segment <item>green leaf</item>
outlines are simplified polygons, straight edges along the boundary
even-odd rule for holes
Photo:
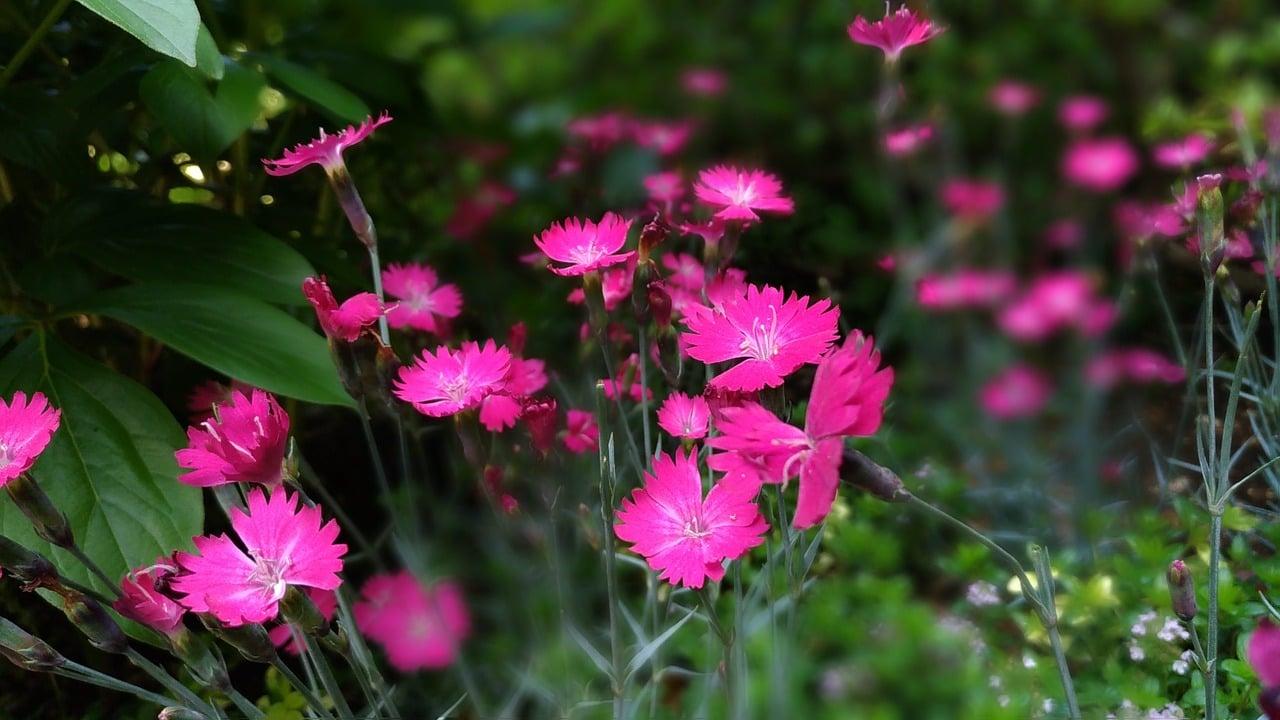
[[[196,206],[156,205],[125,209],[112,218],[103,218],[105,226],[87,222],[74,248],[85,259],[107,271],[138,282],[195,283],[220,286],[258,299],[280,304],[299,305],[304,303],[301,287],[303,279],[316,273],[305,258],[291,247],[240,218],[223,212]]]
[[[151,48],[193,67],[197,64],[197,39],[200,23],[199,14],[194,0],[79,0],[80,4],[129,33]]]
[[[140,94],[148,109],[185,151],[202,160],[213,159],[239,137],[259,115],[261,92],[266,82],[259,74],[229,62],[224,63],[224,75],[215,95],[211,93],[203,77],[197,72],[174,61],[165,61],[156,65],[144,76],[140,84]]]
[[[157,556],[190,547],[190,540],[203,529],[203,504],[199,490],[178,483],[174,452],[185,445],[184,434],[167,408],[149,390],[78,353],[51,335],[33,334],[0,361],[0,387],[6,397],[18,390],[43,392],[62,413],[60,428],[33,468],[32,476],[68,518],[78,544],[111,578],[121,577],[131,568],[152,563]],[[8,499],[0,501],[0,533],[50,557],[65,576],[106,591],[71,555],[38,539],[27,520]]]
[[[199,27],[196,48],[196,69],[207,78],[214,80],[221,80],[224,75],[224,60],[211,33],[202,22]]]
[[[281,395],[315,403],[352,406],[353,401],[341,387],[324,339],[292,316],[265,302],[213,286],[168,284],[155,283],[112,289],[85,302],[80,311],[106,315],[128,324],[221,373]]]
[[[253,54],[248,58],[261,64],[268,73],[293,93],[315,105],[338,120],[354,123],[360,122],[371,114],[370,109],[360,98],[336,83],[306,67],[274,56],[262,54]]]

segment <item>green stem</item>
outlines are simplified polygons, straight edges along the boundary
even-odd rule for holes
[[[310,687],[295,674],[278,655],[272,658],[271,664],[303,697],[311,708],[325,720],[333,720],[333,716],[324,705],[322,701],[311,691]]]
[[[1219,646],[1219,575],[1221,555],[1222,514],[1220,510],[1211,509],[1207,623],[1208,623],[1207,644],[1205,652],[1205,720],[1216,720],[1217,663]]]
[[[149,660],[132,648],[127,648],[124,654],[135,666],[142,670],[179,698],[185,706],[202,713],[212,718],[217,716],[216,711],[207,703],[165,670]]]
[[[1082,717],[1079,707],[1057,624],[1055,621],[1047,630],[1067,702],[1069,717],[1073,720],[1078,720]]]
[[[105,688],[132,694],[144,700],[163,706],[173,706],[179,704],[176,700],[152,692],[143,688],[105,674],[86,666],[67,660],[63,666],[54,672],[59,675],[67,678]]]
[[[56,0],[48,12],[31,34],[6,65],[4,69],[0,74],[0,89],[5,88],[29,57],[40,44],[49,31],[57,22],[70,4],[72,0]]]
[[[324,687],[334,704],[341,720],[354,720],[354,715],[333,672],[330,664],[316,642],[315,638],[298,627],[293,627],[295,637],[302,638],[306,651],[312,658],[313,663]]]
[[[241,713],[252,720],[264,720],[267,716],[242,694],[233,687],[228,687],[225,692],[226,695]]]
[[[371,263],[372,276],[375,293],[378,298],[380,304],[385,304],[385,299],[381,275],[381,268],[378,250],[376,243],[368,247],[368,251]],[[391,343],[387,318],[384,312],[379,317],[379,332],[383,345],[390,347]]]
[[[120,597],[120,592],[118,586],[113,582],[99,566],[80,549],[78,545],[73,543],[70,547],[64,548],[70,553],[83,565],[104,584],[108,591],[115,597]]]
[[[599,488],[600,496],[608,599],[612,674],[611,685],[613,696],[613,720],[620,720],[625,717],[625,690],[623,683],[622,641],[620,623],[620,602],[617,580],[614,535],[613,508],[616,473],[613,436],[610,432],[606,446],[602,441],[600,447],[600,471]],[[602,394],[597,399],[598,411],[603,419]]]

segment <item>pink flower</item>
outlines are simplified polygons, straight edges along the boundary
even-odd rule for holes
[[[844,437],[874,435],[883,420],[883,407],[895,378],[892,368],[879,368],[880,356],[871,339],[855,331],[843,344],[825,356],[816,371],[803,431],[785,423],[755,402],[723,409],[717,426],[722,434],[707,441],[709,446],[719,451],[709,462],[711,468],[728,472],[725,482],[731,481],[755,488],[762,482],[783,482],[798,475],[800,488],[793,525],[801,530],[819,523],[829,512],[837,493]]]
[[[178,568],[169,558],[159,557],[153,565],[130,571],[120,583],[120,597],[112,604],[113,608],[123,616],[147,626],[167,636],[181,625],[186,609],[157,589],[157,583],[166,582],[178,572]]]
[[[692,135],[693,129],[692,123],[688,121],[660,122],[637,122],[631,127],[636,144],[651,149],[658,154],[664,156],[674,155],[684,147]]]
[[[1079,272],[1066,270],[1043,275],[1035,279],[1025,293],[999,313],[998,322],[1004,332],[1015,339],[1031,342],[1043,340],[1064,327],[1073,327],[1088,336],[1094,336],[1108,329],[1115,318],[1115,307],[1109,302],[1097,297],[1094,281],[1089,276]]]
[[[517,195],[509,188],[493,181],[485,181],[469,193],[457,200],[452,214],[446,222],[445,229],[446,233],[461,240],[471,239],[487,226],[499,209],[509,205],[515,201]]]
[[[1004,202],[1004,194],[1000,185],[993,182],[965,179],[953,179],[945,182],[941,192],[942,202],[951,214],[962,220],[975,223],[984,222],[1000,210]]]
[[[917,282],[916,291],[917,302],[925,309],[943,311],[970,308],[985,308],[1000,304],[1016,291],[1016,279],[1008,271],[972,269],[961,269],[945,275],[925,275]]]
[[[676,203],[684,197],[685,191],[684,181],[677,172],[660,172],[646,176],[643,180],[643,184],[651,201],[666,206]]]
[[[390,264],[382,273],[382,280],[387,294],[400,301],[388,311],[387,318],[390,325],[396,328],[413,328],[433,333],[439,333],[442,326],[441,319],[455,318],[461,313],[462,295],[455,284],[441,284],[434,269],[424,263]]]
[[[1280,687],[1280,629],[1268,618],[1263,618],[1249,638],[1246,652],[1247,660],[1257,676],[1263,688],[1260,704],[1269,719],[1274,720],[1280,718],[1280,698],[1275,690]]]
[[[793,293],[788,297],[777,287],[749,285],[708,307],[700,305],[690,305],[686,319],[688,331],[682,334],[689,356],[707,364],[742,359],[739,363],[715,376],[709,384],[713,387],[748,391],[781,385],[785,377],[804,364],[816,363],[836,339],[839,312],[826,298],[812,304],[807,296],[801,297]]]
[[[1058,116],[1060,123],[1069,130],[1077,132],[1089,132],[1103,122],[1109,114],[1109,109],[1105,101],[1095,96],[1083,95],[1077,95],[1064,98],[1059,105]]]
[[[1137,154],[1125,139],[1114,137],[1077,140],[1068,147],[1062,159],[1062,171],[1067,180],[1085,189],[1097,192],[1110,192],[1123,186],[1138,170],[1139,162]]]
[[[212,417],[216,406],[229,402],[235,390],[247,393],[255,389],[252,385],[233,379],[230,385],[211,380],[194,387],[188,396],[187,406],[192,422],[202,422]]]
[[[724,165],[720,165],[700,172],[694,188],[697,199],[716,209],[715,217],[724,220],[755,221],[759,219],[756,211],[789,215],[795,210],[791,198],[782,194],[782,184],[775,175],[756,169],[745,169]]]
[[[336,592],[332,590],[324,590],[308,587],[304,589],[306,594],[325,621],[332,621],[336,613],[338,601]],[[292,655],[300,655],[301,651],[294,639],[291,627],[287,624],[281,624],[269,630],[268,635],[275,646]]]
[[[290,175],[311,164],[321,165],[328,174],[332,174],[344,167],[342,152],[347,148],[357,144],[373,133],[376,128],[391,121],[391,117],[385,112],[375,118],[369,117],[357,127],[349,125],[344,129],[330,136],[321,128],[317,139],[284,151],[283,157],[279,159],[262,159],[265,171],[270,175],[277,176]]]
[[[257,483],[270,487],[278,486],[283,478],[290,423],[289,417],[272,395],[257,388],[248,393],[234,390],[230,402],[215,407],[214,418],[187,428],[188,447],[175,453],[178,466],[192,471],[177,478],[184,484],[199,487],[209,487],[233,483]]]
[[[609,266],[624,262],[635,253],[630,251],[618,253],[625,243],[631,222],[611,212],[606,212],[599,222],[569,218],[559,223],[554,223],[535,238],[535,245],[552,261],[564,263],[564,267],[548,266],[552,272],[564,276],[577,276]]]
[[[60,411],[50,406],[45,396],[40,391],[33,394],[28,401],[26,393],[19,391],[14,394],[11,402],[6,404],[0,397],[0,488],[30,469],[49,442],[60,424]]]
[[[701,479],[696,457],[678,450],[674,458],[662,453],[653,460],[653,473],[645,473],[643,486],[635,490],[630,499],[624,499],[616,517],[615,534],[623,541],[631,544],[631,550],[644,557],[652,569],[660,571],[659,578],[678,586],[701,588],[707,578],[717,581],[724,576],[724,561],[738,558],[763,542],[768,527],[753,501],[754,489],[741,484],[719,482],[703,499]]]
[[[608,268],[601,273],[601,289],[606,310],[613,310],[622,302],[630,298],[633,286],[636,262],[633,255],[625,264]],[[585,291],[581,286],[569,292],[567,299],[571,304],[583,304],[585,300]]]
[[[562,440],[566,448],[572,453],[579,454],[597,449],[599,433],[594,415],[586,411],[574,409],[569,409],[566,415],[566,428]]]
[[[707,402],[700,396],[691,397],[683,393],[675,392],[668,396],[657,413],[658,425],[670,435],[677,438],[698,439],[705,437],[708,431],[710,412]]]
[[[632,126],[632,119],[621,112],[609,112],[591,116],[582,116],[571,121],[566,128],[571,136],[584,143],[591,149],[598,152],[605,150],[621,141],[625,137]]]
[[[1037,414],[1047,402],[1052,391],[1049,381],[1038,371],[1026,365],[1014,365],[1002,372],[984,385],[980,392],[980,402],[985,411],[997,420],[1010,420],[1028,417]]]
[[[443,345],[436,348],[435,353],[424,350],[413,364],[402,367],[395,382],[393,391],[397,398],[410,403],[422,414],[432,417],[444,417],[477,407],[488,394],[505,389],[513,357],[509,350],[488,340],[483,347],[472,341],[464,342],[457,352]]]
[[[699,67],[691,67],[684,70],[681,76],[681,85],[685,92],[690,95],[704,97],[716,97],[721,95],[726,91],[728,84],[728,78],[723,72],[715,68]]]
[[[639,360],[637,354],[631,354],[617,369],[617,377],[613,379],[604,379],[600,381],[605,397],[612,400],[620,396],[628,396],[637,403],[644,399],[653,400],[653,390],[645,388],[638,375],[639,367]]]
[[[1107,351],[1093,358],[1086,367],[1086,378],[1093,385],[1103,388],[1110,388],[1126,380],[1136,383],[1147,383],[1158,382],[1168,384],[1181,383],[1185,378],[1185,371],[1183,367],[1157,352],[1143,348],[1129,348]]]
[[[1191,134],[1182,139],[1160,144],[1153,149],[1153,158],[1158,166],[1167,168],[1180,169],[1186,169],[1203,161],[1214,148],[1214,142],[1203,134]]]
[[[1052,248],[1066,250],[1077,248],[1083,240],[1084,230],[1080,222],[1072,218],[1065,218],[1053,222],[1045,229],[1043,237],[1046,244]]]
[[[935,133],[932,124],[924,123],[925,124],[912,125],[887,132],[883,140],[885,149],[888,154],[895,157],[906,157],[912,155],[930,141]]]
[[[481,402],[479,418],[482,425],[491,432],[497,432],[514,426],[524,411],[527,399],[543,389],[548,383],[544,360],[521,357],[527,331],[523,323],[518,323],[510,329],[508,341],[512,354],[509,373],[502,388],[485,396]]]
[[[244,545],[243,551],[227,535],[194,537],[197,554],[177,553],[175,559],[183,572],[172,580],[171,588],[184,596],[179,601],[192,612],[212,614],[222,622],[232,626],[270,621],[278,615],[278,604],[290,586],[335,590],[341,583],[340,577],[347,546],[335,542],[340,531],[335,521],[324,523],[319,506],[298,507],[298,497],[280,489],[273,491],[269,500],[262,490],[254,488],[247,497],[248,513],[236,507],[230,510],[230,523]]]
[[[327,283],[325,277],[307,277],[302,284],[302,292],[314,309],[322,329],[329,339],[354,342],[366,328],[372,326],[387,310],[373,293],[360,293],[350,298],[339,305]]]
[[[991,104],[998,112],[1011,117],[1022,116],[1039,104],[1040,98],[1040,93],[1034,86],[1015,80],[1007,79],[999,82],[992,87],[988,94],[988,99]]]
[[[903,50],[909,47],[925,43],[942,33],[946,29],[919,15],[905,5],[889,15],[886,5],[886,15],[878,21],[870,22],[860,15],[846,28],[849,36],[854,43],[880,48],[884,54],[886,62],[893,63],[898,60]]]
[[[470,633],[470,618],[459,585],[449,581],[441,581],[428,588],[406,570],[395,574],[374,576],[363,586],[361,599],[353,607],[353,613],[359,630],[383,647],[392,666],[403,672],[448,667],[456,658],[463,642]]]

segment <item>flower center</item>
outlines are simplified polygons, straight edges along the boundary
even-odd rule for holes
[[[740,179],[737,185],[727,193],[734,205],[743,206],[748,206],[755,200],[757,195],[754,181],[748,182],[744,182]]]
[[[759,360],[768,360],[777,355],[780,350],[781,344],[778,335],[778,321],[776,308],[770,307],[770,319],[766,322],[759,318],[753,318],[751,330],[743,333],[743,338],[740,344],[740,348],[748,357]]]
[[[254,556],[255,565],[248,582],[259,586],[274,599],[278,600],[284,597],[288,586],[283,577],[290,567],[290,562],[283,559],[274,559]]]
[[[9,446],[5,442],[0,442],[0,469],[7,468],[13,461]]]
[[[686,521],[683,531],[684,537],[692,539],[699,539],[707,537],[711,535],[712,531],[703,527],[701,518],[695,516]]]
[[[593,237],[584,243],[576,246],[569,253],[572,260],[575,264],[585,265],[595,262],[603,254],[600,249],[596,247],[595,238]]]
[[[451,379],[441,382],[441,392],[449,399],[456,403],[461,404],[466,397],[470,386],[470,382],[468,377],[465,372],[459,374]]]

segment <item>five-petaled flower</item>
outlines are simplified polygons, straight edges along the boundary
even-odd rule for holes
[[[265,171],[270,175],[283,176],[292,174],[311,164],[319,165],[330,175],[340,172],[345,168],[342,156],[344,150],[364,140],[378,127],[391,121],[390,115],[384,112],[376,118],[370,116],[358,126],[349,125],[344,129],[334,134],[328,134],[322,127],[319,131],[319,137],[307,143],[300,144],[291,149],[286,149],[280,159],[262,159]]]
[[[394,385],[394,394],[400,399],[411,404],[422,414],[433,417],[444,417],[477,407],[489,394],[503,390],[507,384],[512,362],[511,351],[488,340],[483,347],[472,341],[464,342],[457,351],[442,345],[433,352],[425,349],[414,363],[401,368]]]
[[[942,33],[946,29],[918,15],[908,7],[904,6],[892,13],[888,13],[878,21],[870,22],[860,15],[846,28],[849,36],[854,43],[880,48],[883,52],[887,63],[895,63],[906,48],[925,43]]]
[[[738,360],[742,361],[711,379],[710,387],[749,391],[781,385],[785,377],[803,365],[816,362],[836,339],[839,310],[824,298],[812,304],[807,296],[785,295],[781,289],[767,286],[748,285],[722,298],[711,307],[692,305],[687,309],[685,322],[688,329],[681,337],[690,356],[706,364]]]
[[[60,411],[50,406],[45,396],[37,391],[29,399],[24,392],[19,391],[14,394],[11,402],[7,403],[0,397],[0,488],[30,469],[50,441],[54,432],[59,428],[61,416]]]
[[[395,574],[374,576],[362,588],[362,599],[352,607],[358,629],[383,647],[392,666],[404,672],[422,669],[437,669],[449,666],[457,656],[462,643],[470,632],[470,618],[459,585],[446,580],[426,586],[406,570]]]
[[[178,601],[193,612],[210,614],[229,626],[266,622],[278,616],[279,603],[290,586],[331,590],[338,589],[347,545],[336,543],[340,528],[334,521],[324,522],[319,505],[298,507],[298,495],[291,495],[282,489],[274,490],[269,499],[263,490],[254,488],[247,497],[248,511],[232,507],[229,516],[231,525],[244,545],[243,550],[226,535],[196,537],[193,541],[197,550],[195,554],[180,552],[174,556],[181,571],[171,582],[171,588],[182,596]]]
[[[700,171],[694,190],[698,200],[717,210],[714,217],[724,220],[755,221],[759,219],[757,211],[789,215],[794,211],[794,204],[791,198],[782,194],[782,185],[779,179],[771,173],[756,169],[744,169],[723,165]]]
[[[631,222],[612,212],[606,212],[599,222],[574,218],[568,218],[558,223],[554,223],[535,238],[535,244],[551,261],[564,264],[560,266],[550,265],[550,271],[563,276],[578,276],[606,267],[624,262],[633,255],[633,251],[619,252],[625,243]]]
[[[339,305],[325,278],[322,276],[305,278],[302,286],[303,294],[313,307],[323,331],[331,340],[354,342],[366,328],[371,327],[387,310],[373,293],[360,293],[351,297]]]
[[[636,489],[617,512],[616,535],[625,542],[668,582],[692,588],[702,588],[707,578],[717,582],[724,574],[724,561],[738,558],[763,542],[768,527],[753,501],[756,488],[740,483],[718,482],[703,499],[701,478],[695,454],[687,455],[679,449],[674,458],[662,453],[653,460],[653,472],[645,472],[643,487]]]
[[[287,448],[290,423],[288,416],[273,396],[259,389],[247,392],[233,390],[230,402],[216,406],[214,417],[188,429],[188,447],[177,451],[175,455],[179,466],[192,471],[178,477],[179,481],[192,486],[207,487],[239,482],[257,483],[270,487],[279,486],[284,474],[284,459]]]
[[[439,335],[444,326],[443,320],[457,317],[461,311],[463,299],[457,286],[449,283],[441,284],[435,270],[429,266],[418,263],[390,264],[382,273],[382,280],[387,294],[399,301],[387,311],[387,320],[393,328],[412,328]]]

